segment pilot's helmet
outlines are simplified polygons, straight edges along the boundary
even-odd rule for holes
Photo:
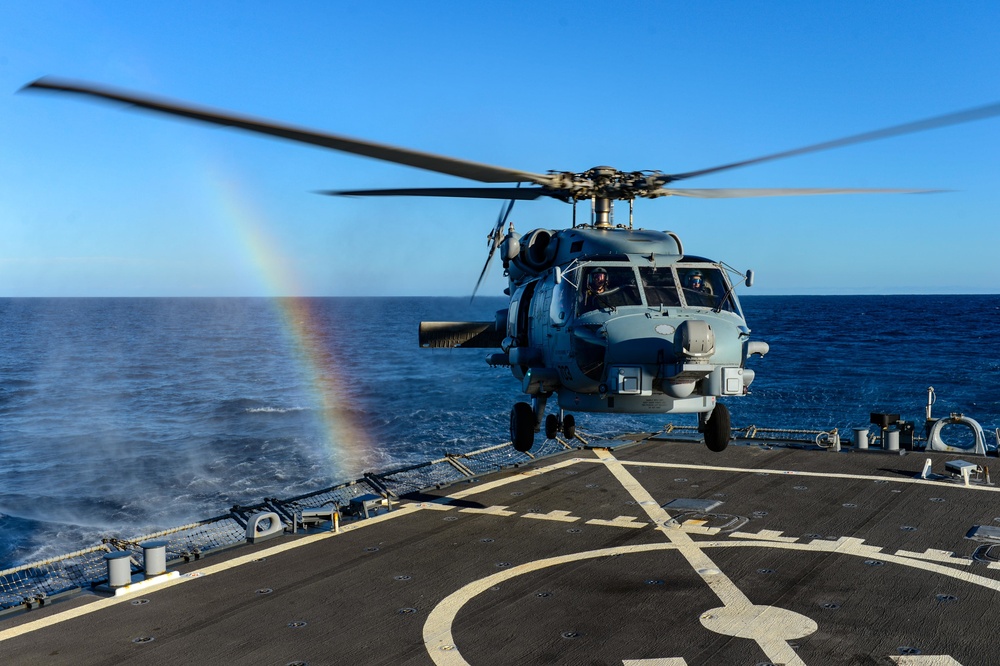
[[[696,271],[688,276],[687,281],[687,287],[694,289],[702,289],[704,281],[703,277],[700,271]]]
[[[592,289],[599,290],[607,287],[608,281],[608,276],[607,271],[603,268],[597,268],[591,272],[589,278],[590,286]]]

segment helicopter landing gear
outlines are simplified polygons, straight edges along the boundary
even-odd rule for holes
[[[572,441],[576,437],[575,424],[575,418],[571,413],[563,418],[562,428],[565,438]]]
[[[546,417],[545,426],[545,433],[546,439],[554,439],[558,433],[559,427],[558,417],[554,414],[550,414]]]
[[[703,433],[707,448],[714,452],[721,452],[726,448],[731,438],[731,425],[730,414],[727,407],[721,403],[717,403],[710,416],[699,428]],[[699,420],[704,417],[699,414]]]
[[[534,411],[529,403],[523,402],[517,402],[511,411],[510,424],[510,430],[511,442],[515,449],[522,452],[526,452],[533,446],[536,421]]]
[[[550,414],[546,417],[545,424],[545,435],[547,439],[554,439],[560,431],[566,438],[571,440],[575,438],[575,419],[573,415],[564,415],[564,411],[560,409],[558,416],[554,414]]]

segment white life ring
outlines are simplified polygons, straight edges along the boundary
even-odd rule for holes
[[[973,419],[960,414],[953,414],[948,417],[937,420],[932,426],[928,436],[928,448],[935,451],[965,453],[971,452],[986,456],[984,431],[979,423]],[[975,439],[974,450],[967,447],[956,447],[945,444],[941,438],[941,430],[947,424],[961,424],[971,429]]]

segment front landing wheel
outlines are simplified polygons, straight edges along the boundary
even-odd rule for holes
[[[704,426],[704,437],[707,448],[714,452],[721,452],[726,448],[731,438],[731,424],[730,415],[727,407],[721,403],[717,403],[710,417],[706,422]]]
[[[516,450],[523,452],[530,450],[533,445],[535,429],[535,415],[531,405],[525,402],[517,402],[511,411],[510,422],[510,434],[512,444]]]

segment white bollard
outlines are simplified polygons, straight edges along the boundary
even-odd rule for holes
[[[164,574],[166,571],[166,551],[167,541],[154,541],[141,544],[143,551],[144,575],[148,578]]]
[[[126,551],[118,551],[116,552],[107,553],[103,556],[107,563],[109,585],[112,589],[131,584],[131,567],[130,563],[131,553]]]

